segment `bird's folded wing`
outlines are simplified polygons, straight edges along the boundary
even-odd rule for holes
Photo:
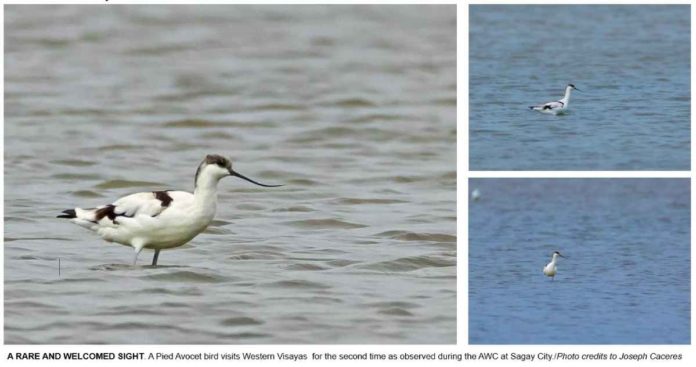
[[[112,204],[114,206],[113,210],[114,214],[121,216],[132,217],[138,215],[157,216],[169,206],[171,202],[171,198],[167,199],[168,195],[164,194],[156,194],[159,192],[143,192],[141,193],[132,194],[119,199]]]
[[[563,103],[558,101],[553,101],[555,102],[549,102],[544,105],[544,109],[556,109],[561,108],[563,107]]]

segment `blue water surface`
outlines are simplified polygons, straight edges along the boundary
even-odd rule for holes
[[[470,169],[475,170],[687,170],[690,166],[690,10],[689,5],[571,5],[567,6],[545,5],[475,5],[470,8]],[[570,99],[568,114],[560,116],[546,115],[529,110],[528,106],[560,99],[568,82],[574,84],[582,91],[573,93]]]
[[[470,179],[470,190],[480,190],[480,199],[470,203],[469,232],[469,343],[475,344],[690,344],[690,192],[688,179],[596,179]],[[553,251],[559,251],[567,257],[558,262],[558,273],[553,281],[544,275],[541,269],[550,261]]]

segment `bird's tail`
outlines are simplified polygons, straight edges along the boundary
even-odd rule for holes
[[[95,215],[97,209],[84,209],[76,208],[74,209],[68,209],[63,211],[62,214],[57,216],[57,218],[61,218],[70,219],[70,221],[83,227],[91,229],[97,222]]]
[[[64,210],[62,215],[58,215],[57,218],[65,218],[70,219],[77,218],[76,211],[73,209],[67,209],[69,210]]]
[[[539,110],[542,108],[539,106],[529,106],[529,109],[534,110]]]

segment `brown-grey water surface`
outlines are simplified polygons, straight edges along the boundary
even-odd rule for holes
[[[5,6],[5,191],[4,235],[5,287],[5,343],[254,343],[456,343],[456,10],[451,6]],[[192,189],[195,167],[208,152],[230,155],[237,171],[266,183],[284,183],[282,188],[261,188],[231,177],[221,181],[217,217],[212,226],[184,247],[161,252],[158,268],[149,267],[152,251],[141,252],[138,267],[129,266],[133,249],[102,241],[98,236],[55,216],[64,208],[100,206],[132,192],[166,189]]]

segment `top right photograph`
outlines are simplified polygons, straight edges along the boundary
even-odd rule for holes
[[[633,170],[658,171],[690,170],[690,5],[472,5],[469,9],[469,130],[470,171],[512,170],[595,170],[610,171]]]

